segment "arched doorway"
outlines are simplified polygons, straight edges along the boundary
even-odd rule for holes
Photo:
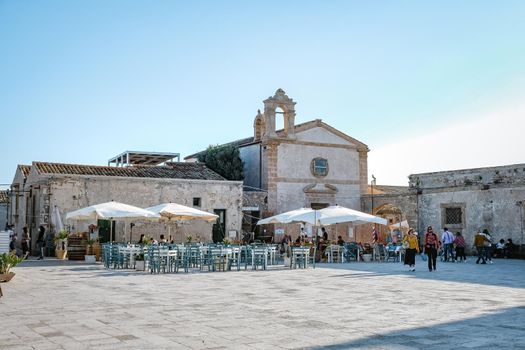
[[[398,232],[392,232],[391,226],[402,222],[405,218],[405,217],[401,209],[393,204],[387,203],[373,209],[373,214],[380,217],[386,219],[388,223],[387,226],[379,225],[378,233],[379,235],[379,242],[386,243],[399,239],[405,229],[404,227],[400,228]]]

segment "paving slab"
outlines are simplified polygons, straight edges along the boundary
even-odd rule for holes
[[[173,349],[395,349],[503,348],[525,349],[525,260],[496,260],[494,265],[477,265],[473,263],[438,263],[438,271],[429,272],[422,261],[417,261],[417,271],[411,273],[400,263],[373,263],[319,264],[316,269],[294,270],[276,266],[266,271],[198,272],[156,275],[128,270],[109,270],[98,264],[92,265],[76,262],[47,260],[25,262],[15,268],[16,278],[2,285],[4,296],[0,300],[0,349],[135,349],[140,348]]]

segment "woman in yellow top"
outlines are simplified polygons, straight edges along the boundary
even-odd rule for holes
[[[415,271],[415,258],[416,252],[419,253],[419,245],[417,236],[414,233],[414,229],[409,229],[408,233],[403,239],[403,245],[405,248],[405,253],[404,264],[409,266],[409,271]]]

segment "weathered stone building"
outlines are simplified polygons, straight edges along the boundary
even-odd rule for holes
[[[0,191],[0,230],[4,230],[8,221],[8,208],[9,202],[8,191],[4,190]]]
[[[67,212],[91,205],[113,200],[141,207],[146,207],[170,201],[218,214],[222,219],[216,224],[197,222],[174,229],[174,240],[179,241],[184,240],[185,235],[190,234],[197,239],[208,241],[212,240],[212,229],[226,235],[230,232],[240,233],[242,214],[242,182],[228,181],[201,164],[183,163],[170,163],[160,166],[139,166],[117,167],[33,162],[32,166],[19,166],[11,187],[11,195],[10,222],[15,224],[16,230],[20,237],[22,227],[27,225],[34,237],[40,224],[49,228],[51,211],[54,206],[58,207],[63,219]],[[136,241],[140,233],[156,236],[164,232],[163,224],[143,223],[137,221],[132,231]],[[125,242],[129,238],[124,236],[124,222],[117,222],[115,228],[116,240]],[[109,240],[109,222],[102,220],[98,223],[101,228],[101,241]],[[87,231],[88,222],[72,222],[75,231]]]
[[[472,245],[474,232],[487,228],[495,240],[511,238],[516,243],[525,244],[524,239],[525,163],[505,166],[416,174],[409,176],[409,187],[416,196],[415,200],[419,222],[418,226],[420,231],[430,225],[439,230],[446,226],[454,232],[462,232],[468,243]]]
[[[369,149],[365,144],[349,136],[318,119],[295,125],[295,102],[285,94],[284,90],[278,89],[275,94],[264,101],[264,113],[258,112],[254,121],[254,136],[232,142],[240,148],[240,156],[244,163],[245,209],[250,218],[250,224],[254,224],[256,216],[267,216],[303,207],[320,208],[336,204],[361,210],[361,195],[366,194],[367,182],[367,156]],[[284,119],[284,129],[276,131],[276,119],[280,114]],[[198,153],[185,158],[186,161],[197,161]],[[267,196],[261,198],[261,191],[266,192]]]
[[[381,216],[389,217],[392,223],[406,220],[422,234],[429,225],[438,233],[446,226],[453,232],[461,232],[465,237],[468,247],[472,245],[474,232],[487,228],[495,240],[511,238],[516,244],[525,244],[524,238],[525,164],[516,165],[436,172],[409,175],[409,187],[375,186],[375,194],[369,193],[362,198],[363,209]]]

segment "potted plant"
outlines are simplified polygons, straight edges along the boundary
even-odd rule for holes
[[[85,262],[88,263],[95,263],[96,261],[96,257],[94,253],[94,247],[95,240],[91,239],[88,239],[87,242],[85,258]]]
[[[226,246],[231,244],[231,242],[228,238],[224,238],[222,242],[224,246],[225,245]]]
[[[56,248],[55,252],[58,259],[66,259],[67,255],[67,244],[68,232],[65,230],[61,230],[55,237],[54,239],[56,244]]]
[[[135,265],[135,269],[141,271],[145,271],[145,264],[144,257],[144,253],[134,254]]]
[[[191,243],[193,239],[194,238],[190,235],[189,234],[186,238],[187,243],[190,244],[191,244]]]
[[[0,254],[0,282],[8,282],[14,277],[15,273],[9,270],[14,267],[24,260],[24,258],[16,256],[15,254],[9,253]]]

